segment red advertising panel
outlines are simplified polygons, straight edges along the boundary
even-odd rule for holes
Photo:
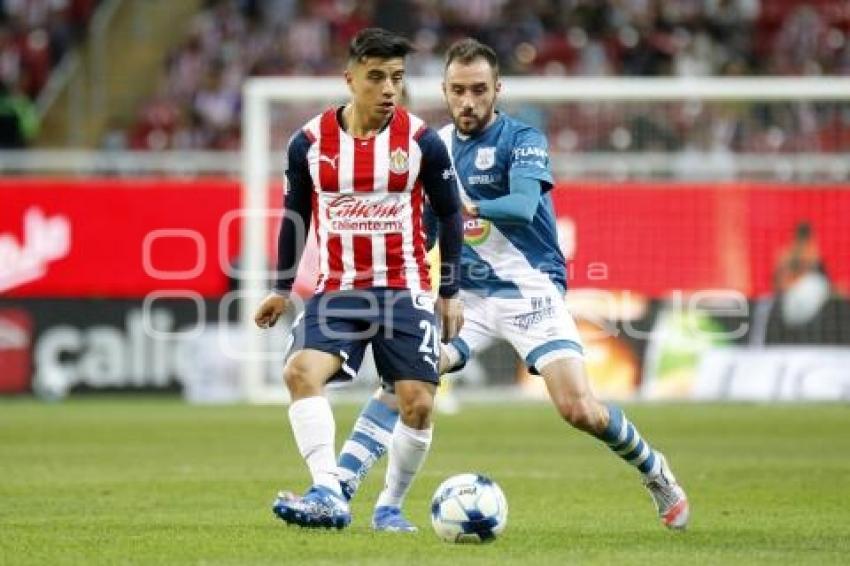
[[[788,249],[795,228],[803,222],[810,223],[813,241],[827,275],[839,291],[845,294],[850,291],[850,187],[764,187],[747,191],[748,221],[737,227],[738,232],[747,231],[741,236],[748,244],[749,254],[747,258],[752,282],[752,294],[757,296],[772,290],[772,280],[773,272],[783,250]]]
[[[791,245],[795,229],[802,223],[810,225],[813,246],[830,279],[839,289],[850,290],[850,187],[767,184],[560,183],[552,193],[564,248],[570,258],[570,284],[573,288],[630,289],[652,297],[663,297],[675,290],[689,291],[708,288],[732,288],[756,297],[772,291],[774,270],[783,251]],[[189,290],[207,297],[221,296],[227,289],[226,264],[238,259],[240,187],[237,182],[220,179],[167,180],[155,179],[20,180],[0,179],[0,294],[12,297],[141,297],[153,290]],[[272,188],[273,207],[280,204],[280,191]]]
[[[795,229],[803,222],[810,226],[814,245],[828,276],[839,290],[850,290],[850,187],[772,184],[754,184],[562,183],[552,192],[566,253],[572,257],[570,286],[635,290],[654,297],[662,297],[674,290],[690,291],[711,288],[738,289],[749,296],[759,296],[773,291],[773,274],[780,256],[792,243]]]
[[[186,181],[153,179],[141,180],[103,179],[69,180],[35,179],[2,179],[0,186],[0,295],[23,297],[140,297],[153,290],[181,289],[194,291],[206,296],[219,296],[227,290],[227,280],[218,257],[223,238],[233,241],[238,237],[238,222],[232,222],[222,230],[222,220],[228,212],[239,208],[240,197],[237,182],[210,179]]]

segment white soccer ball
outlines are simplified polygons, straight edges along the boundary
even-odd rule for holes
[[[507,523],[508,505],[503,492],[497,484],[483,475],[467,473],[453,476],[444,481],[437,489],[432,500],[431,512],[432,526],[439,537],[448,542],[490,542],[502,533]]]

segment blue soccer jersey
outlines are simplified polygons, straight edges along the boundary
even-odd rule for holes
[[[513,223],[474,218],[464,219],[464,243],[461,260],[461,288],[487,296],[528,297],[554,285],[561,294],[566,290],[566,272],[565,259],[559,247],[554,210],[549,192],[553,185],[548,156],[548,145],[543,134],[531,126],[499,113],[493,123],[480,133],[469,137],[459,135],[451,124],[441,129],[440,134],[451,155],[463,198],[481,202],[509,195],[511,177],[532,179],[540,182],[542,190],[536,210],[530,223]]]

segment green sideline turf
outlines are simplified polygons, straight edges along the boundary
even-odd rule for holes
[[[383,464],[368,478],[353,507],[354,523],[346,532],[307,531],[283,525],[272,516],[269,505],[278,488],[301,490],[307,486],[307,471],[298,457],[282,407],[189,407],[174,399],[82,399],[47,405],[27,400],[0,400],[0,564],[367,564],[371,565],[560,564],[847,563],[850,547],[850,406],[654,405],[629,406],[626,411],[648,439],[665,452],[692,500],[693,523],[685,534],[664,531],[635,472],[594,441],[564,427],[547,404],[474,405],[455,416],[438,415],[433,451],[409,498],[407,511],[422,530],[413,536],[374,533],[369,529],[370,510],[383,478]],[[469,471],[486,472],[504,487],[510,506],[509,524],[502,538],[487,546],[449,545],[438,540],[429,528],[428,505],[432,491],[448,475]],[[339,446],[358,408],[344,405],[337,410]]]

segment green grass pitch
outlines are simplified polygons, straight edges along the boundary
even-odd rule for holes
[[[598,443],[564,426],[547,404],[471,405],[455,416],[438,415],[432,452],[407,501],[408,514],[422,529],[415,536],[371,532],[370,511],[384,475],[382,463],[367,480],[353,506],[353,527],[344,531],[310,531],[284,525],[272,516],[269,505],[278,488],[305,489],[309,476],[294,446],[283,407],[190,407],[173,398],[94,398],[49,405],[26,400],[0,400],[0,564],[366,564],[371,565],[560,564],[847,563],[850,552],[850,406],[672,405],[627,405],[627,413],[649,440],[666,453],[692,501],[692,525],[686,533],[669,533],[661,526],[636,473]],[[433,489],[450,474],[469,471],[486,472],[502,485],[511,506],[506,534],[490,545],[451,545],[438,540],[429,526],[428,505]],[[340,446],[358,407],[337,406],[338,442]]]

